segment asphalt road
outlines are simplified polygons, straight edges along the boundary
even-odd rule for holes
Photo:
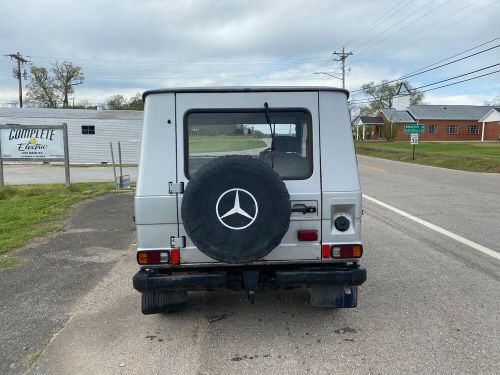
[[[73,299],[67,321],[50,342],[30,363],[29,374],[276,374],[437,374],[498,374],[500,370],[500,261],[462,243],[414,222],[369,200],[364,200],[363,236],[365,245],[363,264],[368,270],[368,281],[360,288],[358,309],[332,310],[310,307],[308,292],[303,290],[267,290],[258,294],[256,304],[248,305],[243,293],[222,291],[192,293],[186,310],[173,314],[142,316],[139,309],[139,294],[132,289],[130,279],[135,270],[133,250],[122,246],[123,254],[97,286],[84,296]],[[498,252],[499,195],[500,176],[453,171],[360,157],[359,162],[364,193]],[[29,300],[21,298],[25,306]]]

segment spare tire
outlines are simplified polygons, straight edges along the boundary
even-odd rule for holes
[[[254,261],[265,256],[280,243],[289,226],[291,210],[290,197],[284,183],[279,175],[266,163],[250,156],[224,156],[205,164],[191,179],[187,185],[182,199],[181,214],[186,233],[198,249],[211,258],[228,263],[244,263]]]

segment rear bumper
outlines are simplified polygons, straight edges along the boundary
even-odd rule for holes
[[[243,287],[243,279],[242,275],[245,269],[226,271],[199,271],[175,272],[168,274],[154,273],[142,270],[133,277],[133,287],[140,292],[159,290],[201,290],[240,286]],[[331,267],[303,268],[276,270],[261,270],[257,284],[284,287],[308,287],[316,285],[331,285],[358,286],[364,283],[367,277],[366,269],[358,265],[351,268],[337,268]]]

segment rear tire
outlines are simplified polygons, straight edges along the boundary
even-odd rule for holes
[[[141,306],[142,314],[147,315],[168,312],[174,312],[180,309],[186,304],[188,295],[187,291],[168,290],[164,291],[147,291],[142,293]]]

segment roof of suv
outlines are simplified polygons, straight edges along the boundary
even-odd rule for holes
[[[188,87],[174,88],[150,90],[144,92],[142,96],[144,101],[147,95],[161,93],[202,93],[213,92],[217,93],[226,92],[302,92],[325,91],[344,92],[348,98],[349,96],[349,91],[341,88],[322,86],[227,86],[225,87]]]

